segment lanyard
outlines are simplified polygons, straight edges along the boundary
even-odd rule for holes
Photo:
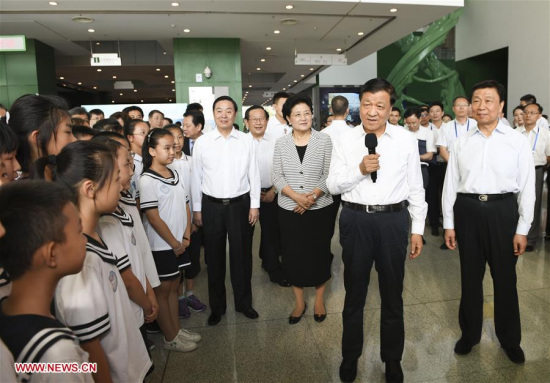
[[[457,129],[456,120],[454,121],[455,133],[455,138],[459,137],[458,136]],[[468,117],[467,122],[467,131],[469,131],[469,121],[470,121]]]
[[[540,126],[539,126],[537,131],[535,140],[532,150],[533,153],[535,153],[536,146],[538,139],[538,138],[540,131]]]

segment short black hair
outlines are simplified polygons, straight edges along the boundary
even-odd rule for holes
[[[505,101],[506,93],[505,87],[501,84],[494,80],[486,80],[479,82],[472,87],[472,97],[476,90],[490,88],[495,89],[498,94],[499,98],[499,102],[501,102]]]
[[[536,103],[537,101],[536,97],[532,94],[526,94],[520,98],[520,101],[523,101],[527,103],[528,104],[532,103]]]
[[[185,113],[187,113],[191,111],[198,111],[202,112],[203,110],[203,108],[201,104],[197,103],[190,103],[192,104],[188,104],[186,109]]]
[[[139,119],[131,119],[127,121],[126,122],[124,128],[124,134],[126,137],[134,134],[135,128],[137,124],[143,123],[149,126],[149,125],[146,121]]]
[[[435,106],[439,106],[443,112],[444,108],[443,103],[439,101],[433,101],[435,102],[431,102],[428,107],[428,111],[431,111],[431,108]]]
[[[171,130],[172,129],[176,129],[180,132],[183,133],[183,130],[181,126],[174,124],[168,124],[164,126],[163,129]]]
[[[97,131],[87,126],[81,125],[73,125],[72,128],[72,134],[79,140],[81,140],[84,136],[89,135],[93,137],[94,136],[98,133]]]
[[[279,99],[283,98],[288,99],[290,96],[290,94],[286,92],[282,91],[275,93],[274,97],[273,95],[273,99],[272,103],[275,104],[279,101]]]
[[[96,133],[94,138],[105,137],[109,139],[114,140],[119,139],[124,141],[129,144],[130,144],[128,139],[127,138],[127,137],[122,134],[112,131],[103,131],[98,133]]]
[[[470,103],[470,99],[469,101],[468,97],[461,95],[454,97],[452,103],[453,107],[454,106],[457,100],[462,99],[466,100],[468,103],[469,105]]]
[[[173,120],[171,118],[165,117],[163,118],[169,122],[170,123],[166,125],[168,125],[173,124]]]
[[[400,108],[396,106],[393,106],[391,109],[392,112],[396,111],[399,113],[400,117],[402,113]]]
[[[282,110],[283,118],[288,122],[287,116],[289,117],[293,108],[297,105],[302,103],[307,105],[313,114],[313,107],[311,99],[306,95],[301,94],[297,94],[288,98],[284,104]]]
[[[67,219],[61,212],[68,203],[74,202],[73,196],[69,189],[64,186],[52,182],[25,180],[11,183],[0,188],[0,221],[8,234],[0,239],[0,264],[8,274],[11,280],[17,280],[31,268],[34,254],[40,247],[49,242],[62,243],[66,240],[64,229]]]
[[[156,148],[159,143],[160,138],[167,136],[173,137],[171,132],[169,130],[162,128],[158,128],[150,131],[148,135],[144,139],[142,150],[142,158],[143,168],[142,173],[151,167],[153,162],[153,158],[149,152],[149,148]]]
[[[10,126],[3,122],[0,122],[0,155],[9,153],[13,152],[17,150],[18,144],[17,136]]]
[[[84,126],[88,127],[87,121],[83,119],[74,117],[71,117],[71,126]]]
[[[124,132],[123,128],[120,124],[117,119],[113,118],[109,118],[107,119],[103,119],[98,121],[94,124],[93,129],[98,132],[107,131],[113,131],[121,134]]]
[[[522,111],[524,110],[524,106],[520,105],[516,106],[513,110],[513,115],[517,109],[518,111],[518,109]]]
[[[266,119],[268,120],[269,118],[269,114],[262,106],[258,105],[252,105],[252,106],[248,108],[245,112],[245,120],[248,120],[250,111],[262,109],[260,110],[264,111]]]
[[[197,110],[190,110],[185,112],[184,117],[184,118],[189,116],[193,117],[192,118],[193,125],[197,126],[197,125],[201,124],[201,130],[205,129],[204,128],[205,122],[204,114],[201,111]]]
[[[344,116],[349,106],[349,101],[345,97],[338,95],[331,100],[331,107],[333,115],[338,116]]]
[[[154,114],[158,114],[157,113],[162,115],[164,119],[164,113],[159,110],[151,110],[148,115],[149,118],[152,118]]]
[[[68,112],[71,117],[78,114],[78,115],[82,114],[86,115],[89,120],[90,116],[86,109],[81,107],[75,107],[71,109]]]
[[[122,112],[123,112],[127,115],[130,113],[128,112],[135,111],[133,110],[139,111],[142,117],[144,116],[143,109],[137,106],[133,105],[134,106],[131,106],[124,108]]]
[[[363,94],[368,92],[371,93],[376,93],[382,91],[384,91],[388,93],[390,97],[390,103],[392,107],[396,101],[396,94],[395,89],[391,83],[384,79],[380,78],[375,78],[368,81],[363,85],[361,86],[360,91],[360,101],[362,98]]]
[[[404,113],[403,118],[406,119],[411,116],[414,115],[418,118],[420,119],[421,115],[420,110],[420,108],[407,108]]]
[[[223,101],[230,101],[233,105],[236,114],[237,110],[238,112],[238,108],[237,104],[231,97],[227,96],[220,96],[214,101],[212,110],[214,111],[217,103]]]
[[[91,117],[92,113],[94,115],[104,115],[104,112],[100,109],[93,109],[88,112]]]
[[[527,106],[532,105],[536,105],[538,109],[538,112],[542,114],[543,110],[543,107],[539,104],[535,102],[531,103],[529,103],[524,106],[524,110]]]

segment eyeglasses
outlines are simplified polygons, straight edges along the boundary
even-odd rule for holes
[[[539,112],[531,111],[524,111],[523,114],[527,116],[534,116],[540,114]]]
[[[421,114],[422,117],[426,117],[430,114],[428,112],[424,112],[422,113]]]
[[[266,118],[252,118],[248,120],[251,122],[254,123],[262,123],[266,121]]]

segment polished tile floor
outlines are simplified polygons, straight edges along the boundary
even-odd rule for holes
[[[445,251],[438,249],[443,239],[430,235],[427,228],[426,239],[427,243],[421,256],[413,261],[407,260],[404,292],[406,340],[402,364],[406,382],[550,382],[550,242],[539,241],[536,251],[521,256],[517,263],[518,287],[523,335],[522,346],[526,355],[526,364],[519,366],[511,363],[499,346],[495,333],[493,318],[493,293],[490,272],[486,272],[484,283],[485,298],[483,335],[481,343],[467,356],[457,356],[452,350],[460,334],[457,318],[460,294],[460,271],[457,251]],[[252,281],[254,306],[261,316],[256,320],[250,320],[235,311],[228,275],[226,279],[228,289],[228,310],[219,325],[211,327],[206,324],[210,311],[192,314],[190,318],[180,321],[183,327],[200,333],[203,339],[196,351],[186,354],[162,350],[162,335],[151,336],[157,346],[152,352],[156,369],[145,383],[164,382],[203,382],[207,383],[226,382],[287,382],[306,383],[339,382],[338,370],[341,359],[340,345],[342,332],[341,315],[344,301],[343,268],[337,230],[332,243],[332,250],[335,256],[332,266],[332,278],[328,284],[326,294],[327,319],[322,323],[314,322],[312,309],[308,311],[300,323],[292,326],[288,324],[288,316],[293,308],[292,288],[284,288],[270,282],[268,276],[261,268],[257,255],[259,235],[255,235],[254,250],[254,268]],[[358,382],[384,382],[384,366],[379,357],[380,300],[376,273],[373,269],[365,313],[365,342],[363,354],[359,362]],[[207,287],[206,268],[196,279],[195,293],[207,303]],[[310,289],[306,292],[308,308],[313,308],[314,291]]]

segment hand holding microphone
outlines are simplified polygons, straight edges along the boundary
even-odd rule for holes
[[[370,174],[372,179],[373,183],[376,183],[377,177],[377,172],[380,168],[378,159],[380,155],[376,153],[377,142],[377,138],[374,133],[370,133],[365,136],[365,145],[368,149],[370,155],[364,156],[360,166],[360,170],[363,175]]]

